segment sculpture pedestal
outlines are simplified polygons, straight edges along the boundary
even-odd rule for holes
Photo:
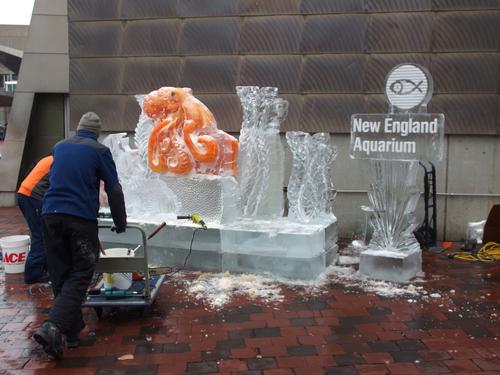
[[[368,249],[361,253],[360,260],[360,265],[359,269],[360,273],[370,278],[396,282],[408,282],[422,272],[422,254],[420,248],[414,248],[408,251],[395,252],[384,250],[378,250]]]
[[[331,264],[337,261],[337,223],[333,215],[331,220],[316,224],[299,224],[290,222],[285,218],[273,220],[260,220],[242,219],[228,225],[209,224],[209,230],[197,230],[193,243],[192,250],[186,269],[215,272],[226,272],[251,273],[269,276],[273,278],[282,278],[306,280],[313,280]],[[150,266],[158,267],[162,266],[181,267],[188,253],[194,229],[200,227],[187,221],[169,220],[165,228],[148,242],[148,258]],[[139,231],[131,229],[120,235],[114,234],[107,229],[101,229],[99,235],[106,248],[117,247],[127,247],[134,248],[140,241]],[[141,223],[148,234],[159,223]],[[110,219],[101,219],[100,223],[112,224]],[[135,224],[130,220],[128,224]],[[140,248],[138,254],[142,253]]]

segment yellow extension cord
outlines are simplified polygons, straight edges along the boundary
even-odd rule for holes
[[[453,259],[459,259],[461,260],[472,261],[491,262],[500,261],[500,244],[493,242],[489,242],[480,248],[480,250],[474,255],[469,252],[462,252],[451,254]]]

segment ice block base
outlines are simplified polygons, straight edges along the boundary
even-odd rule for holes
[[[419,275],[422,271],[422,254],[420,249],[415,248],[405,252],[397,252],[369,249],[362,252],[360,258],[360,265],[359,269],[360,273],[370,278],[396,282],[407,282]]]

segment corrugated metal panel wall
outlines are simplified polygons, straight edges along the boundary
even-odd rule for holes
[[[108,131],[133,130],[139,111],[132,94],[146,93],[163,85],[191,87],[196,95],[212,109],[222,130],[239,131],[241,119],[240,105],[234,91],[236,85],[278,86],[282,97],[290,101],[291,109],[282,130],[348,132],[350,114],[357,112],[383,112],[388,110],[382,94],[384,78],[390,68],[401,62],[417,62],[429,68],[435,80],[435,94],[429,110],[446,113],[448,134],[500,134],[500,1],[495,0],[141,0],[69,0],[70,102],[72,127],[84,111],[93,110],[102,115]]]

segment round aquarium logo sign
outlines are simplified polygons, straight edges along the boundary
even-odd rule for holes
[[[426,105],[432,97],[433,85],[432,79],[428,71],[421,65],[405,63],[397,66],[390,71],[386,79],[385,90],[386,98],[390,104],[402,110],[408,110],[421,105]]]

